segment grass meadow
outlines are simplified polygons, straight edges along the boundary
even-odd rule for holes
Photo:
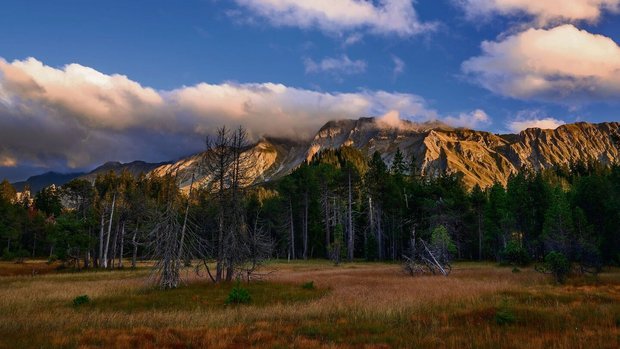
[[[245,284],[252,298],[248,305],[226,305],[226,299],[233,285],[216,285],[187,271],[187,283],[177,290],[159,291],[148,287],[149,268],[145,265],[134,270],[58,272],[44,262],[29,262],[24,264],[0,263],[0,348],[364,348],[620,348],[620,269],[607,269],[597,277],[577,277],[569,279],[565,285],[555,285],[548,276],[526,267],[516,274],[511,268],[485,263],[457,263],[449,277],[437,276],[411,277],[402,273],[398,265],[378,263],[350,263],[336,267],[325,261],[302,262],[271,262],[263,270],[269,274],[261,281]],[[87,294],[91,302],[74,307],[73,298]],[[314,287],[301,287],[312,280]]]

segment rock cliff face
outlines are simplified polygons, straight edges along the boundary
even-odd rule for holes
[[[304,142],[270,138],[263,139],[246,151],[253,162],[251,177],[253,182],[269,181],[286,175],[305,160],[309,160],[321,150],[350,146],[371,154],[378,150],[389,165],[398,147],[409,160],[413,154],[423,175],[433,175],[443,172],[453,173],[461,172],[468,187],[476,185],[487,187],[496,182],[505,184],[509,176],[523,168],[538,170],[558,165],[584,161],[596,160],[607,163],[620,161],[620,123],[614,122],[597,124],[579,123],[561,126],[555,130],[528,129],[518,134],[501,135],[460,128],[456,129],[437,122],[419,124],[403,122],[396,127],[385,124],[372,118],[362,118],[358,120],[332,121],[323,126],[311,141]],[[208,182],[208,176],[200,171],[201,153],[180,161],[156,168],[152,173],[159,175],[178,170],[182,186],[187,188],[192,173],[196,173],[200,182]]]

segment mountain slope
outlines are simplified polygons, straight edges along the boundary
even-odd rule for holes
[[[40,175],[31,176],[27,180],[19,182],[13,183],[13,185],[18,192],[22,192],[28,186],[32,194],[36,193],[42,189],[47,187],[53,184],[58,185],[62,185],[80,176],[84,175],[84,173],[69,173],[65,174],[54,172],[47,172]]]
[[[498,135],[487,132],[452,127],[436,122],[418,124],[405,121],[395,126],[372,118],[363,118],[356,120],[342,120],[329,122],[320,129],[310,142],[294,141],[272,138],[264,138],[247,150],[253,164],[251,178],[254,183],[272,180],[286,175],[305,160],[309,160],[316,154],[324,150],[349,146],[360,149],[370,155],[376,150],[389,165],[398,147],[409,160],[413,154],[423,175],[432,176],[443,172],[452,173],[461,172],[465,183],[469,188],[477,184],[485,188],[496,182],[506,183],[509,176],[523,168],[537,170],[563,164],[594,160],[608,163],[620,161],[620,123],[614,122],[597,124],[579,123],[564,125],[554,130],[528,129],[518,134]],[[178,171],[182,187],[188,188],[192,173],[196,174],[198,182],[205,183],[210,179],[199,167],[203,154],[197,154],[177,162],[159,167],[151,173],[158,175]]]
[[[93,182],[99,174],[104,174],[112,171],[119,175],[122,171],[127,171],[134,176],[137,176],[143,173],[146,174],[157,168],[161,166],[169,163],[170,162],[158,163],[149,163],[142,161],[136,161],[125,163],[111,161],[104,164],[96,168],[90,172],[79,177],[80,179],[84,179]]]

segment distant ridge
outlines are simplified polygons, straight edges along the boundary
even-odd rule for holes
[[[27,185],[33,194],[53,184],[60,186],[72,180],[85,174],[86,173],[67,173],[47,172],[40,175],[31,176],[27,180],[14,183],[12,184],[18,192],[23,192]]]
[[[87,173],[82,172],[72,173],[67,173],[47,172],[40,175],[31,176],[27,180],[13,183],[13,185],[18,192],[22,191],[28,186],[33,195],[42,189],[54,185],[61,186],[77,178],[84,179],[93,182],[99,174],[104,174],[112,171],[118,174],[126,170],[135,177],[142,173],[146,174],[156,168],[168,163],[169,162],[155,163],[149,163],[142,161],[136,161],[125,163],[111,161],[104,164]]]
[[[170,163],[171,162],[151,163],[140,161],[135,161],[127,163],[123,163],[116,161],[110,161],[96,168],[92,171],[86,174],[79,176],[80,178],[85,180],[94,181],[99,174],[104,174],[112,171],[118,174],[124,171],[128,171],[131,175],[136,176],[140,175],[142,173],[146,174],[159,167]]]
[[[583,122],[563,125],[554,130],[549,129],[529,128],[517,134],[496,134],[464,128],[455,128],[436,121],[421,123],[363,117],[356,120],[339,120],[327,122],[310,141],[272,137],[264,137],[245,151],[252,160],[250,178],[254,184],[278,179],[290,173],[301,164],[323,150],[347,146],[357,148],[370,155],[377,150],[388,165],[399,148],[408,160],[414,157],[422,175],[434,176],[440,173],[461,173],[466,186],[471,187],[478,185],[484,188],[496,183],[506,184],[510,175],[525,169],[536,171],[547,168],[579,162],[598,161],[607,164],[620,162],[620,122],[608,122],[595,124]],[[174,161],[155,164],[138,161],[128,163],[108,162],[86,174],[67,174],[49,173],[31,177],[28,181],[16,183],[18,190],[28,182],[34,192],[51,184],[61,185],[76,177],[94,181],[97,175],[111,171],[119,173],[125,170],[135,176],[141,173],[156,175],[175,174],[182,189],[188,190],[193,173],[199,185],[210,181],[208,173],[202,173],[203,152]]]

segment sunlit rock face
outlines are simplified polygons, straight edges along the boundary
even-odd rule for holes
[[[386,123],[374,118],[363,118],[356,120],[331,121],[324,125],[310,141],[300,141],[272,138],[264,138],[246,150],[246,158],[252,163],[248,184],[269,181],[282,177],[323,150],[351,146],[369,154],[379,151],[388,165],[399,148],[408,161],[414,156],[417,166],[423,175],[432,176],[442,173],[462,173],[464,182],[470,188],[477,184],[484,188],[496,182],[505,184],[511,174],[523,169],[539,170],[557,165],[594,160],[609,163],[620,161],[620,124],[615,122],[598,124],[578,123],[561,126],[554,130],[531,128],[516,134],[497,135],[492,133],[461,128],[454,128],[439,122],[415,123],[403,121],[398,124]],[[209,182],[209,177],[200,166],[204,154],[197,154],[177,162],[160,166],[150,173],[157,175],[172,173],[177,175],[182,188],[188,190],[192,174],[196,174],[196,181],[204,185]]]

